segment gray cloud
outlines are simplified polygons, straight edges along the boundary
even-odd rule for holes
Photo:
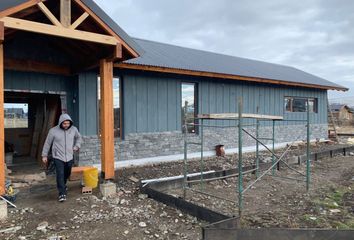
[[[354,87],[354,1],[348,0],[311,0],[305,1],[261,0],[252,1],[244,0],[197,0],[193,1],[187,0],[174,1],[170,0],[121,0],[117,1],[107,0],[95,0],[99,5],[131,36],[226,54],[294,66],[334,82],[350,87]],[[347,95],[354,95],[354,91],[352,89]],[[339,93],[330,94],[337,97]]]

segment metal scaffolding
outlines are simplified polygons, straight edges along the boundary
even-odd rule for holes
[[[253,186],[265,176],[270,176],[290,180],[305,182],[307,191],[309,191],[311,178],[310,174],[311,168],[310,161],[310,115],[309,102],[307,102],[307,120],[284,120],[282,116],[275,116],[243,113],[243,102],[241,97],[238,101],[238,113],[210,114],[200,114],[191,119],[187,117],[188,102],[185,102],[184,111],[184,121],[183,125],[184,141],[184,173],[183,196],[186,199],[187,190],[230,202],[235,203],[240,217],[242,216],[243,208],[243,202],[244,194]],[[205,167],[204,156],[204,128],[237,128],[238,136],[238,156],[237,173],[226,176],[209,179],[204,179],[204,171]],[[279,157],[275,152],[275,127],[277,122],[302,122],[306,124],[306,131],[307,135],[306,142],[306,173],[302,173],[291,166],[283,159],[292,147],[300,138],[293,141]],[[236,192],[238,196],[238,201],[206,193],[204,183],[232,177],[238,177]],[[200,146],[200,179],[192,181],[188,180],[188,145],[196,145]],[[255,168],[247,171],[243,171],[243,141],[244,133],[256,141]],[[260,171],[260,154],[260,145],[272,154],[272,159],[271,166],[263,172]],[[280,167],[280,162],[288,168],[301,176],[301,178],[295,178],[276,176],[276,169]],[[272,137],[262,137],[259,135],[261,122],[272,122]],[[200,142],[192,142],[188,141],[188,126],[199,127],[199,132]],[[237,124],[233,126],[222,126],[206,124],[204,123],[211,120],[236,121]],[[255,173],[257,179],[244,187],[243,176],[250,173]],[[255,127],[256,132],[255,136],[245,129],[245,127]],[[200,182],[200,190],[194,189],[188,185]],[[244,124],[244,119],[251,119],[256,122],[253,124]],[[264,143],[264,141],[271,141],[271,149]],[[188,123],[188,120],[192,120],[192,123]]]

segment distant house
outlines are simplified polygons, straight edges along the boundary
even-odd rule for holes
[[[5,117],[8,118],[23,118],[25,116],[25,112],[24,112],[23,108],[7,108],[9,109],[5,109]]]
[[[351,122],[353,119],[353,114],[354,110],[347,105],[343,104],[331,104],[330,107],[332,114],[336,121],[337,122],[340,124]]]

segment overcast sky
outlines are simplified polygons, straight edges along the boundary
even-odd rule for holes
[[[345,86],[354,89],[354,0],[308,0],[304,1],[282,0],[193,0],[95,0],[128,34],[135,37],[231,55],[294,66],[308,72]],[[335,92],[330,94],[331,98],[347,96],[354,96],[354,91],[352,90],[347,93]]]

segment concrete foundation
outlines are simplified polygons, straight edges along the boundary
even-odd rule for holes
[[[116,188],[116,184],[111,182],[106,183],[100,184],[100,191],[103,196],[104,197],[108,197],[113,196],[117,192]]]
[[[0,221],[2,221],[6,220],[8,216],[7,203],[5,201],[1,200],[0,201]]]

